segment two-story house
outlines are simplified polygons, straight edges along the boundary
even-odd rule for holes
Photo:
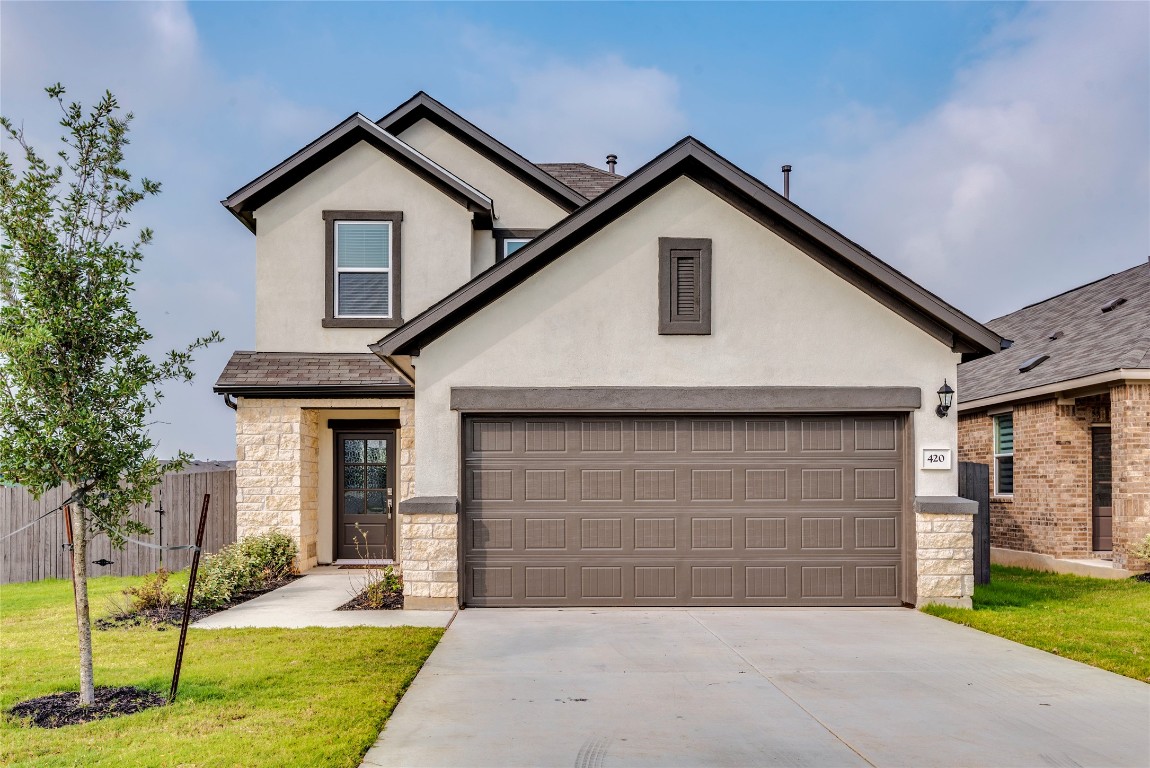
[[[235,352],[215,387],[236,412],[239,535],[279,528],[300,543],[300,569],[362,557],[356,537],[367,537],[371,556],[394,560],[404,575],[406,607],[596,605],[898,605],[937,601],[968,605],[973,588],[971,502],[956,498],[956,424],[939,405],[960,359],[998,351],[1000,338],[692,138],[682,140],[626,178],[576,163],[535,165],[422,92],[377,122],[357,113],[229,197],[223,204],[256,235],[256,351]]]

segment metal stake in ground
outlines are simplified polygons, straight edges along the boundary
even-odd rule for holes
[[[63,509],[65,520],[66,536],[67,542],[66,546],[69,552],[70,564],[70,573],[74,596],[76,599],[76,591],[75,560],[73,537],[73,531],[70,505],[64,504]]]
[[[210,494],[204,494],[202,507],[196,539],[196,546],[193,555],[182,620],[180,635],[175,663],[173,678],[168,700],[169,704],[174,703],[177,692],[184,649],[201,552],[210,498]]]

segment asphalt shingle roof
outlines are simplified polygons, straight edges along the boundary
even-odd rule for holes
[[[961,403],[1120,369],[1150,368],[1150,263],[1145,263],[1024,308],[985,324],[993,331],[1014,342],[1013,346],[998,353],[960,365],[958,371],[958,397]],[[1040,355],[1050,355],[1047,359],[1023,374],[1018,369]],[[1109,312],[1102,312],[1104,304],[1123,297],[1127,301]],[[1058,332],[1063,336],[1053,340],[1049,338]]]
[[[590,200],[596,198],[610,189],[625,178],[623,175],[614,174],[583,163],[541,163],[536,165],[561,182]]]
[[[409,386],[393,369],[372,353],[302,353],[235,351],[217,380],[214,390],[221,392],[251,388],[278,388],[293,389],[313,387],[333,387],[344,386],[367,387],[376,385],[382,388],[404,387]]]

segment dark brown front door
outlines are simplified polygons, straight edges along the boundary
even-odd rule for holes
[[[1112,505],[1111,482],[1112,477],[1111,454],[1111,427],[1094,427],[1092,431],[1092,542],[1094,551],[1112,551]]]
[[[391,559],[393,555],[393,523],[395,476],[395,431],[337,431],[335,435],[336,507],[335,553],[337,559]]]

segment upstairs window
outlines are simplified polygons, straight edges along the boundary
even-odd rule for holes
[[[504,260],[520,249],[528,244],[544,231],[537,229],[497,229],[492,230],[496,246],[495,259],[497,263]]]
[[[351,211],[324,211],[327,228],[327,309],[324,327],[392,327],[400,325],[400,223],[403,216],[397,212]]]
[[[999,496],[1013,496],[1014,431],[1012,413],[994,415],[994,495]]]
[[[500,260],[505,259],[519,249],[531,242],[531,238],[511,238],[503,241],[503,251],[500,256]]]
[[[659,334],[664,335],[709,335],[711,331],[711,240],[692,238],[659,238],[660,267],[659,272]]]

